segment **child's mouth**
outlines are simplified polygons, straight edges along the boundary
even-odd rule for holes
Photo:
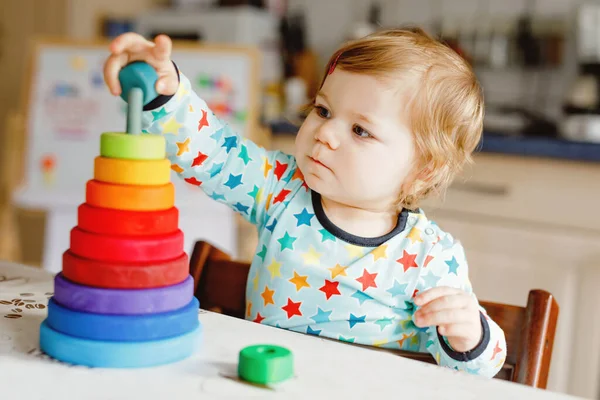
[[[315,163],[329,170],[330,170],[330,168],[326,166],[326,165],[319,161],[309,156],[309,159]]]

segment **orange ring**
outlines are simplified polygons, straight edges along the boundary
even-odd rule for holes
[[[174,187],[172,183],[158,186],[146,186],[118,185],[105,183],[94,180],[88,180],[86,187],[86,203],[96,207],[135,211],[151,211],[164,210],[174,207],[175,198]]]
[[[102,157],[96,157],[94,161],[94,179],[102,182],[118,184],[147,186],[167,184],[170,180],[171,164],[168,159],[154,160],[130,160]]]

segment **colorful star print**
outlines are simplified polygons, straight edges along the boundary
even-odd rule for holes
[[[274,171],[274,175],[276,176],[278,180],[281,180],[282,177],[288,167],[288,164],[284,164],[279,162],[280,161],[276,161],[276,166]]]
[[[227,149],[225,150],[229,153],[231,150],[231,149],[237,146],[237,138],[236,136],[232,136],[230,137],[226,137],[225,140],[224,144],[221,146]]]
[[[164,107],[157,111],[152,111],[151,113],[153,118],[153,122],[154,122],[168,115],[168,114],[164,108]]]
[[[283,237],[278,240],[281,246],[281,251],[285,250],[286,249],[294,250],[294,246],[293,245],[297,238],[290,236],[287,231],[286,231]]]
[[[319,290],[325,293],[326,299],[329,300],[332,296],[337,295],[341,295],[341,294],[338,288],[339,282],[333,282],[325,279],[325,283]]]
[[[318,324],[328,322],[330,321],[330,316],[332,312],[332,310],[325,311],[320,308],[317,309],[317,314],[316,314],[311,317],[310,317],[314,322]]]
[[[374,259],[374,261],[376,261],[380,259],[386,259],[387,257],[386,253],[388,245],[382,245],[373,250],[371,254],[373,255]]]
[[[195,186],[199,186],[202,185],[202,182],[198,180],[198,179],[194,177],[189,177],[191,178],[187,178],[183,179],[188,183]]]
[[[261,295],[263,299],[264,303],[264,307],[265,306],[269,304],[275,304],[274,299],[273,301],[274,290],[270,290],[267,285]]]
[[[459,265],[455,257],[453,256],[451,260],[444,262],[448,265],[449,269],[449,273],[451,273],[457,275],[457,272]]]
[[[309,251],[301,255],[306,265],[319,265],[322,254],[317,252],[315,248],[312,245],[309,249]]]
[[[351,313],[350,316],[349,320],[348,320],[350,328],[351,330],[356,324],[361,323],[365,323],[365,321],[366,315],[365,315],[358,317]]]
[[[208,172],[209,173],[211,178],[215,177],[216,176],[221,173],[224,163],[214,163],[211,168]]]
[[[478,356],[467,362],[455,360],[441,344],[435,327],[418,328],[412,321],[417,308],[413,303],[415,295],[436,286],[456,287],[472,293],[465,253],[459,241],[430,221],[421,210],[407,211],[407,217],[397,220],[405,224],[383,238],[362,238],[331,226],[330,211],[315,207],[320,198],[308,185],[295,157],[277,150],[267,150],[234,131],[231,124],[224,123],[194,91],[186,75],[180,74],[180,88],[166,106],[143,112],[143,131],[150,135],[163,135],[171,168],[187,183],[191,193],[202,191],[212,199],[224,204],[257,228],[257,242],[248,276],[245,315],[246,320],[316,336],[365,345],[430,352],[442,366],[492,377],[505,362],[506,346],[502,331],[493,320],[485,318],[491,336],[487,348],[468,353]],[[240,80],[232,77],[230,84],[236,94]],[[321,195],[336,188],[326,184]],[[249,112],[243,110],[231,110],[233,114]],[[254,240],[242,236],[239,240]]]
[[[295,285],[296,289],[296,291],[300,291],[301,289],[306,287],[306,288],[310,287],[310,286],[307,281],[308,276],[300,276],[295,270],[294,273],[294,277],[288,280],[290,282]]]
[[[322,237],[321,241],[324,242],[328,241],[328,240],[336,242],[334,241],[336,240],[335,236],[330,233],[325,229],[322,229],[318,231],[322,236]]]
[[[161,125],[162,129],[162,134],[165,135],[169,134],[176,135],[178,134],[179,130],[183,125],[177,122],[177,121],[174,117],[170,117],[164,124],[162,123],[158,123]]]
[[[407,283],[401,284],[397,281],[399,280],[394,280],[394,284],[392,288],[388,289],[387,292],[391,294],[394,297],[401,295],[405,295],[408,285]]]
[[[418,266],[415,261],[417,256],[417,254],[409,254],[405,249],[403,252],[403,257],[397,260],[397,262],[403,265],[404,271],[405,272],[406,272],[411,268],[417,268]]]
[[[198,152],[197,156],[194,159],[191,166],[194,167],[201,166],[204,162],[204,161],[208,159],[208,155],[205,154],[201,152]]]
[[[360,278],[356,278],[356,281],[360,282],[362,285],[362,291],[364,291],[371,287],[376,288],[377,286],[375,282],[375,278],[377,277],[378,273],[370,273],[365,269],[364,268],[363,274]]]
[[[198,132],[200,132],[204,127],[208,127],[209,125],[207,114],[206,110],[201,110],[202,116],[199,121],[198,124]]]
[[[181,156],[181,155],[186,153],[189,152],[189,144],[191,139],[189,138],[190,137],[186,138],[184,142],[176,142],[178,149],[177,156]]]
[[[359,302],[362,305],[365,301],[369,300],[373,300],[373,298],[365,293],[361,291],[357,290],[351,297],[356,298]]]
[[[306,208],[303,208],[302,212],[298,213],[299,214],[294,214],[297,220],[297,227],[304,225],[306,225],[310,227],[311,223],[311,219],[315,216],[315,214],[309,213]]]
[[[283,307],[282,308],[287,314],[287,318],[290,319],[294,316],[302,316],[302,313],[300,309],[302,302],[293,302],[289,297],[288,300],[287,304]]]
[[[233,190],[234,189],[238,186],[242,184],[242,174],[236,175],[230,174],[228,179],[224,186],[226,186]]]
[[[282,264],[278,262],[277,262],[274,257],[271,262],[267,268],[268,270],[271,274],[271,279],[273,279],[276,277],[281,277],[281,274],[280,269]]]
[[[345,266],[345,267],[338,264],[336,264],[336,266],[331,268],[327,268],[331,271],[331,278],[334,279],[338,276],[340,275],[343,276],[347,276],[346,271],[346,269],[349,267]]]
[[[240,155],[239,153],[239,158],[243,160],[244,164],[244,165],[248,165],[250,161],[252,161],[253,160],[249,157],[247,147],[243,145],[241,147]]]

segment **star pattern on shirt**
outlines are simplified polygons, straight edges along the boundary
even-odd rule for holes
[[[339,264],[337,264],[333,267],[327,269],[331,272],[331,279],[334,279],[338,276],[347,276],[346,271],[346,270],[349,266],[342,266]]]
[[[300,276],[295,270],[293,278],[289,279],[289,283],[290,282],[295,285],[296,290],[297,292],[301,290],[303,288],[309,288],[310,286],[307,281],[308,276],[307,275],[303,276]]]
[[[302,254],[302,257],[306,265],[320,265],[320,259],[322,255],[321,253],[317,252],[317,250],[312,246],[310,246],[308,252]]]
[[[404,272],[406,272],[411,268],[417,268],[418,266],[415,260],[416,260],[417,254],[410,254],[405,250],[403,250],[403,255],[399,260],[398,258],[397,262],[403,265]]]
[[[191,140],[189,137],[185,139],[184,142],[176,142],[176,144],[178,148],[178,150],[176,154],[177,156],[181,156],[181,155],[186,153],[189,152],[189,145]]]
[[[282,276],[280,270],[282,264],[278,262],[277,262],[274,257],[271,262],[267,267],[267,268],[271,275],[271,279],[273,279],[276,277],[280,277]]]
[[[325,295],[327,300],[329,300],[332,296],[337,295],[341,295],[341,294],[338,288],[339,282],[330,281],[326,279],[324,285],[318,290],[322,291]]]
[[[449,260],[445,261],[449,268],[449,273],[453,274],[458,275],[457,271],[459,267],[459,264],[454,256],[453,256],[451,260]]]
[[[314,188],[309,188],[294,156],[279,151],[267,150],[235,132],[230,125],[217,118],[204,102],[198,101],[184,78],[176,96],[167,106],[145,113],[143,132],[150,134],[163,134],[172,170],[189,184],[202,190],[212,199],[225,204],[258,228],[258,242],[248,276],[245,318],[250,321],[351,343],[421,351],[425,348],[444,365],[474,374],[490,374],[490,369],[501,366],[505,361],[506,354],[501,337],[493,336],[482,356],[466,365],[458,364],[445,354],[432,327],[416,327],[412,319],[416,308],[412,300],[417,293],[441,285],[448,285],[470,290],[466,264],[460,243],[419,212],[409,212],[406,228],[374,246],[333,234],[321,224],[321,217],[312,204]],[[493,321],[487,319],[493,335],[497,335]]]
[[[374,261],[376,261],[380,259],[386,259],[387,257],[387,248],[388,246],[384,244],[385,245],[381,245],[374,249],[371,253],[374,257]]]
[[[302,302],[295,302],[288,298],[288,301],[286,305],[281,308],[286,312],[288,320],[295,316],[302,316],[302,313],[300,309],[302,304]]]
[[[311,220],[315,215],[316,214],[309,213],[305,207],[300,213],[294,214],[294,216],[297,220],[297,225],[295,226],[299,227],[303,225],[309,226],[310,228],[311,224]]]
[[[198,126],[197,131],[199,132],[205,127],[209,127],[209,124],[207,116],[208,116],[207,111],[205,110],[201,110],[202,116],[198,122]]]
[[[362,290],[363,292],[372,287],[376,289],[377,285],[375,282],[375,278],[377,277],[378,273],[369,273],[365,268],[363,271],[363,275],[355,280],[359,282],[362,284]]]
[[[288,232],[286,231],[283,237],[282,237],[277,241],[280,243],[281,247],[281,251],[283,251],[287,249],[292,250],[294,250],[294,243],[297,239],[296,237],[290,236]]]
[[[165,135],[169,134],[176,135],[178,134],[179,130],[183,125],[178,122],[174,117],[170,117],[165,123],[159,123],[162,129],[162,134]]]
[[[262,296],[264,302],[264,306],[266,306],[270,304],[275,304],[274,299],[273,301],[274,290],[269,289],[268,285],[267,287],[266,285],[265,288],[263,292],[261,294],[261,298]]]

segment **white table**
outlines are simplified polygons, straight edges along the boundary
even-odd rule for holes
[[[197,354],[181,362],[154,368],[130,370],[93,369],[79,366],[71,366],[50,359],[39,351],[38,344],[39,325],[46,314],[45,304],[53,289],[51,274],[44,270],[0,262],[0,398],[63,400],[68,399],[206,399],[227,398],[234,399],[257,398],[306,399],[319,398],[452,399],[515,399],[542,400],[574,398],[569,396],[535,389],[503,381],[478,377],[400,357],[392,353],[309,336],[269,327],[200,310],[199,317],[204,329],[202,348]],[[260,388],[236,380],[237,354],[242,347],[258,343],[280,344],[291,349],[295,358],[295,378],[270,388]],[[23,305],[15,307],[13,299],[27,300]]]

